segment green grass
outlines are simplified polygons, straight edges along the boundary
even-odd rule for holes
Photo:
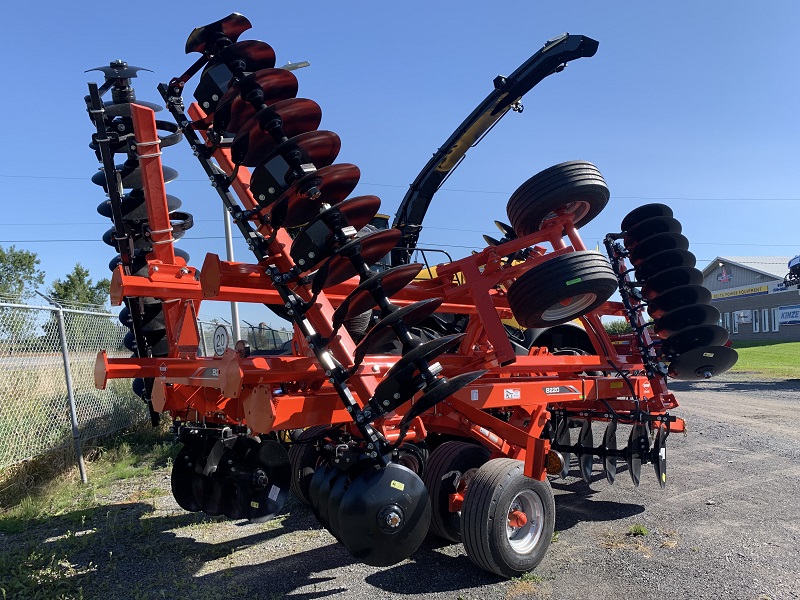
[[[648,536],[649,532],[648,530],[644,525],[638,524],[634,524],[629,528],[628,535],[634,537]]]
[[[800,342],[773,343],[769,342],[743,342],[733,344],[739,356],[738,362],[730,371],[735,372],[744,372],[760,374],[777,379],[791,379],[800,378]]]

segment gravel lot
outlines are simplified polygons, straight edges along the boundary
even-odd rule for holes
[[[640,488],[634,488],[627,474],[620,473],[614,486],[609,486],[599,471],[591,485],[578,479],[554,480],[557,540],[534,575],[506,582],[479,570],[469,561],[460,545],[444,546],[430,537],[412,558],[391,568],[379,569],[357,564],[316,521],[308,508],[291,500],[285,516],[264,525],[242,525],[182,512],[169,495],[169,473],[163,470],[147,478],[122,482],[93,514],[61,516],[22,534],[0,536],[0,547],[13,548],[31,547],[66,553],[87,598],[205,598],[257,596],[261,598],[470,598],[557,598],[561,599],[682,598],[800,599],[800,427],[788,417],[800,411],[800,381],[766,382],[739,376],[699,383],[674,382],[671,387],[682,406],[677,412],[689,423],[689,435],[669,437],[668,489],[661,490],[650,466],[645,468]],[[627,535],[632,525],[643,525],[650,533],[639,537]]]

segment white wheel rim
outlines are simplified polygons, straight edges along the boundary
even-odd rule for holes
[[[597,300],[597,295],[593,293],[585,293],[568,298],[566,304],[561,302],[554,304],[542,313],[542,318],[548,321],[553,321],[582,314],[585,309],[593,304]]]
[[[523,490],[513,499],[509,507],[506,528],[507,538],[512,549],[519,554],[529,554],[539,542],[544,529],[544,507],[541,498],[533,490]],[[526,522],[520,526],[511,525],[512,516],[516,512],[524,514],[526,518]]]
[[[561,207],[556,211],[549,213],[542,221],[542,225],[548,220],[555,218],[563,214],[571,214],[573,217],[573,223],[576,223],[583,219],[590,210],[591,206],[588,202],[582,201],[574,201],[576,202],[571,202]]]

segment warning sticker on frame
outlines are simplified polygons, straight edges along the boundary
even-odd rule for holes
[[[515,400],[521,398],[521,389],[504,389],[504,400]]]

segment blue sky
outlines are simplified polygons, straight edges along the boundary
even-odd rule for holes
[[[99,166],[88,146],[92,129],[82,104],[88,81],[102,81],[101,74],[83,72],[117,58],[152,70],[134,81],[139,99],[158,102],[157,84],[183,72],[194,59],[182,51],[191,28],[219,19],[234,10],[245,14],[254,25],[241,39],[260,39],[274,46],[279,62],[309,60],[312,67],[298,71],[301,97],[312,98],[323,107],[322,128],[337,132],[344,142],[337,162],[353,162],[361,168],[362,178],[355,194],[375,194],[383,198],[382,212],[393,215],[409,183],[458,123],[486,96],[496,75],[510,73],[550,38],[565,31],[599,39],[597,56],[572,63],[563,73],[548,78],[523,100],[525,112],[507,116],[466,159],[433,200],[419,245],[438,245],[457,258],[483,246],[481,234],[497,235],[492,220],[506,220],[505,205],[510,194],[534,173],[565,160],[588,159],[602,170],[613,196],[603,213],[581,231],[591,248],[634,207],[650,201],[667,202],[681,221],[701,267],[718,255],[792,255],[800,253],[797,224],[800,213],[800,141],[797,116],[800,51],[796,37],[800,4],[791,1],[706,3],[586,2],[520,2],[503,5],[465,1],[428,2],[268,3],[153,2],[146,0],[135,3],[68,4],[32,1],[26,4],[27,23],[19,19],[4,27],[6,58],[3,65],[5,92],[0,97],[5,133],[0,155],[0,182],[3,187],[0,244],[37,251],[49,283],[80,262],[97,278],[106,277],[113,250],[99,240],[110,224],[94,211],[104,193],[88,180]],[[197,224],[178,245],[188,251],[199,268],[207,251],[224,255],[219,202],[184,142],[165,151],[163,161],[181,173],[167,190],[181,198]],[[242,305],[242,316],[249,321],[275,321],[263,307]],[[229,316],[227,305],[205,302],[201,315]],[[237,260],[252,259],[237,238]],[[109,17],[96,21],[104,5]]]

